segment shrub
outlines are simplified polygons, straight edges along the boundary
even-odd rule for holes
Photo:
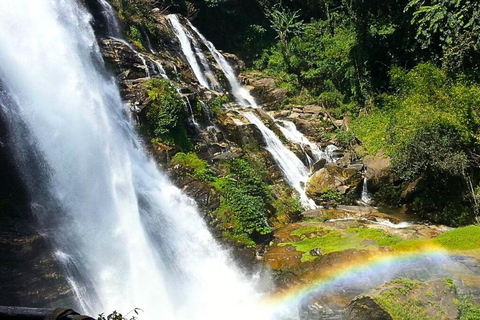
[[[192,150],[192,145],[187,136],[184,124],[187,117],[184,107],[183,101],[179,94],[169,80],[163,79],[152,79],[147,82],[148,87],[147,92],[151,102],[146,113],[147,121],[149,125],[149,130],[151,134],[165,144],[171,146],[177,146],[184,150]]]
[[[215,174],[206,161],[199,158],[196,153],[190,153],[186,154],[181,152],[179,152],[172,158],[171,163],[173,165],[179,165],[186,168],[193,170],[192,176],[203,182],[210,182],[214,180]]]

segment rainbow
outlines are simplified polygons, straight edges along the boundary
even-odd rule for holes
[[[434,246],[429,246],[414,251],[402,252],[378,252],[369,257],[365,260],[353,261],[347,265],[343,265],[326,270],[323,275],[307,284],[291,288],[286,291],[274,295],[265,300],[265,305],[269,307],[291,306],[299,302],[310,295],[316,293],[321,293],[331,289],[336,285],[343,283],[348,283],[363,276],[368,275],[378,278],[377,280],[386,280],[381,283],[395,279],[395,267],[401,268],[413,263],[418,263],[430,259],[430,261],[445,261],[449,256],[448,251],[440,247]]]

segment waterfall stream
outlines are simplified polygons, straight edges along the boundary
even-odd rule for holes
[[[258,127],[262,134],[267,145],[266,149],[270,152],[282,171],[287,181],[300,196],[300,201],[305,208],[313,209],[316,208],[314,201],[308,198],[305,191],[305,185],[310,174],[308,169],[298,157],[293,152],[283,145],[279,138],[275,134],[274,132],[267,127],[265,125],[260,119],[251,112],[242,113],[250,122]]]
[[[243,277],[213,238],[196,209],[194,202],[173,185],[144,152],[123,110],[121,99],[113,78],[107,74],[90,22],[91,16],[73,0],[16,0],[2,2],[0,13],[0,105],[16,138],[16,156],[27,181],[31,181],[32,206],[41,228],[56,250],[83,311],[93,314],[121,309],[125,312],[136,307],[143,308],[142,319],[183,320],[228,319],[269,319],[270,315],[258,305],[258,296],[252,289],[251,282]]]

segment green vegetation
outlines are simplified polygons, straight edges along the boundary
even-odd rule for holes
[[[322,254],[325,254],[352,249],[363,249],[376,248],[379,246],[392,246],[402,242],[401,238],[390,234],[382,230],[363,228],[352,228],[340,231],[314,224],[293,230],[290,235],[299,237],[300,241],[282,243],[279,245],[283,246],[290,245],[295,247],[297,251],[304,253],[301,260],[302,262],[314,260],[316,257],[309,253],[314,249],[320,249]],[[372,241],[375,243],[368,243]]]
[[[268,186],[262,180],[250,163],[244,159],[235,159],[228,161],[227,166],[228,173],[225,178],[218,180],[215,185],[222,193],[222,198],[220,210],[230,209],[233,215],[234,225],[233,233],[237,235],[246,234],[255,239],[268,234],[272,231],[264,214],[266,210],[265,205],[270,197]]]
[[[296,229],[289,234],[296,237],[300,240],[289,242],[281,243],[280,246],[294,246],[298,252],[303,252],[302,261],[311,261],[317,257],[310,255],[310,251],[319,248],[323,254],[351,249],[368,250],[374,250],[380,247],[386,247],[396,251],[415,251],[430,248],[434,246],[448,250],[476,250],[480,249],[480,226],[470,226],[452,230],[432,239],[413,239],[407,240],[403,238],[378,229],[358,227],[353,227],[341,230],[337,230],[320,225],[315,220],[302,227]]]
[[[103,313],[98,316],[97,320],[136,320],[137,318],[136,316],[132,316],[129,318],[127,318],[128,313],[126,316],[125,314],[125,316],[120,313],[116,311],[113,311],[113,312],[106,316]],[[138,314],[139,308],[136,308],[129,312],[130,313],[133,311],[137,316]]]
[[[480,319],[480,306],[479,304],[474,302],[473,297],[470,293],[466,295],[462,296],[459,300],[458,304],[460,312],[460,320],[473,320]]]
[[[468,226],[461,228],[452,230],[436,238],[435,241],[443,247],[450,250],[471,250],[480,249],[480,226]]]
[[[152,137],[169,146],[176,146],[183,150],[189,151],[193,147],[187,135],[184,124],[187,118],[182,99],[171,82],[165,79],[152,79],[147,82],[148,87],[147,92],[151,102],[146,113],[146,116],[148,125],[147,130]]]
[[[426,308],[422,301],[413,299],[414,298],[407,299],[403,298],[407,295],[423,287],[423,283],[419,281],[406,279],[396,279],[388,283],[394,285],[394,287],[386,291],[375,297],[375,299],[379,305],[383,308],[391,315],[393,319],[412,320],[418,320],[433,319],[428,316]]]
[[[201,159],[194,153],[190,153],[186,154],[181,152],[179,152],[172,158],[171,163],[173,166],[178,165],[192,170],[192,176],[203,182],[210,182],[214,180],[215,174],[206,161]]]
[[[156,45],[154,41],[160,40],[161,36],[160,29],[157,27],[155,19],[151,14],[151,9],[146,1],[128,0],[112,0],[111,3],[115,9],[121,21],[127,27],[125,28],[127,39],[134,43],[138,47],[145,51],[143,43],[148,43],[147,36],[152,45]]]
[[[331,115],[353,119],[353,130],[338,130],[331,132],[343,147],[357,150],[360,142],[363,147],[361,154],[375,155],[379,149],[392,158],[396,183],[375,198],[388,205],[407,205],[409,210],[424,219],[456,226],[471,223],[479,216],[480,193],[479,147],[478,143],[480,94],[479,75],[480,51],[480,6],[474,1],[430,0],[412,0],[365,2],[339,0],[309,1],[249,0],[240,6],[233,0],[203,1],[196,3],[199,12],[197,20],[202,29],[218,46],[237,53],[247,60],[248,65],[273,77],[279,87],[288,88],[288,98],[277,107],[282,108],[297,104],[315,104],[324,106]],[[421,180],[421,187],[408,199],[401,199],[401,191],[407,184]],[[217,25],[209,26],[212,16],[218,17]],[[230,37],[238,33],[238,38]]]

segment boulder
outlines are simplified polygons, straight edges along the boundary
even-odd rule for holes
[[[321,159],[314,163],[314,165],[312,167],[312,171],[315,172],[319,171],[320,170],[325,167],[326,163],[326,159]]]
[[[325,167],[316,172],[312,175],[307,183],[307,187],[306,189],[307,195],[313,198],[320,196],[327,190],[337,191],[344,194],[357,187],[361,181],[362,178],[358,171],[350,169],[343,168],[333,163],[327,163]]]
[[[366,169],[365,176],[369,182],[369,186],[371,190],[377,190],[381,187],[385,185],[391,184],[393,181],[393,177],[391,171],[391,159],[383,154],[381,151],[374,156],[368,156],[364,157],[363,162]]]
[[[417,318],[426,320],[433,319],[443,320],[452,319],[457,319],[459,315],[458,308],[456,304],[456,287],[446,279],[437,279],[427,282],[405,279],[395,279],[367,293],[354,298],[347,307],[346,316],[346,320],[382,320],[403,319],[406,315],[415,314]]]

